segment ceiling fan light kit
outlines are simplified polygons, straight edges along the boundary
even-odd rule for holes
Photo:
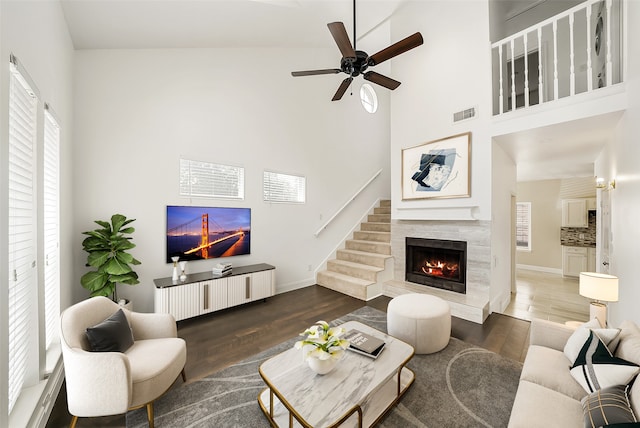
[[[364,51],[356,50],[356,13],[354,0],[353,4],[354,28],[353,46],[351,43],[343,22],[334,22],[327,24],[328,28],[342,55],[339,68],[302,71],[295,71],[290,74],[295,77],[344,73],[350,76],[343,80],[331,101],[339,101],[351,84],[354,78],[360,75],[366,80],[394,91],[402,82],[372,71],[367,71],[368,68],[377,65],[423,44],[422,34],[418,32],[370,56]]]

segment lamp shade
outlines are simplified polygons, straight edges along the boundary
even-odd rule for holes
[[[585,297],[601,301],[610,302],[618,302],[618,277],[606,274],[591,272],[581,272],[579,278],[579,294]]]

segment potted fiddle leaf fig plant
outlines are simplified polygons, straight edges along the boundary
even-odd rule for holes
[[[94,221],[101,227],[91,231],[81,232],[88,236],[82,241],[83,249],[88,253],[87,266],[94,269],[84,274],[81,278],[81,283],[83,287],[91,292],[91,297],[98,296],[109,296],[118,303],[117,288],[117,283],[135,285],[139,283],[137,274],[130,265],[138,265],[142,264],[127,251],[137,246],[132,242],[131,234],[136,230],[128,225],[136,219],[127,219],[125,215],[115,214],[111,217],[111,222],[98,220]]]

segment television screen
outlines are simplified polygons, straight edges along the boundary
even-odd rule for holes
[[[250,254],[251,208],[207,207],[181,206],[167,206],[166,221],[166,255],[167,263],[172,262],[171,257],[179,256],[180,260],[199,260],[248,254]]]

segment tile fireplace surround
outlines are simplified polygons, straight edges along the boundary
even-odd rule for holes
[[[478,323],[482,323],[489,314],[491,262],[491,247],[490,243],[491,221],[430,221],[392,220],[391,229],[391,252],[394,257],[394,280],[386,282],[384,286],[384,294],[392,297],[409,292],[423,293],[430,294],[440,297],[449,302],[453,316]],[[467,241],[467,251],[466,294],[463,294],[405,281],[405,237]]]

